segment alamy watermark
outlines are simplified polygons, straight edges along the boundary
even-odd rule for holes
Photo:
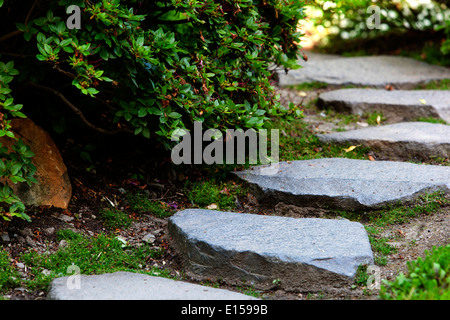
[[[375,265],[369,265],[366,272],[369,276],[366,283],[367,287],[367,289],[372,290],[379,290],[381,286],[381,274],[380,267],[379,267]]]
[[[70,15],[66,21],[66,25],[68,29],[81,29],[81,10],[79,6],[75,5],[71,5],[66,8],[66,13]]]
[[[66,8],[66,13],[70,15],[66,21],[66,26],[70,29],[81,29],[81,10],[79,6],[75,5],[71,5]],[[372,5],[367,8],[366,13],[371,15],[367,18],[366,23],[367,27],[371,30],[376,29],[381,29],[381,8],[376,5]]]
[[[202,127],[202,122],[195,121],[192,135],[189,130],[179,129],[175,130],[170,139],[179,143],[172,149],[171,156],[173,163],[177,165],[182,164],[245,164],[248,155],[248,164],[257,164],[259,158],[259,163],[265,165],[269,164],[271,165],[263,169],[262,174],[270,175],[278,173],[279,151],[279,129],[271,129],[270,140],[271,149],[270,158],[268,154],[268,131],[264,129],[257,130],[249,129],[245,131],[241,129],[228,129],[223,133],[217,129],[209,129],[203,132]],[[209,142],[206,146],[204,142]]]
[[[81,275],[80,268],[76,265],[72,264],[67,268],[66,273],[68,274],[72,274],[67,278],[66,283],[66,285],[69,290],[81,289],[81,278],[80,273]]]
[[[369,18],[366,20],[366,24],[369,30],[377,29],[381,29],[381,8],[378,6],[374,5],[367,7],[367,14],[371,14]]]

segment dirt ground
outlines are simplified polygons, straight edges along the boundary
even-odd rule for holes
[[[56,251],[62,244],[56,240],[56,230],[69,228],[91,237],[107,230],[98,216],[98,211],[112,201],[121,210],[127,210],[127,203],[124,197],[124,191],[148,190],[149,198],[177,202],[178,210],[191,206],[180,187],[187,174],[173,171],[163,161],[155,164],[146,158],[156,150],[151,150],[135,155],[125,152],[99,160],[94,169],[87,171],[69,151],[70,140],[62,142],[60,150],[66,162],[73,187],[73,197],[68,210],[49,208],[31,208],[29,212],[32,218],[31,223],[16,219],[11,222],[0,221],[0,234],[7,231],[10,241],[0,243],[9,253],[24,278],[29,277],[29,270],[15,259],[19,253],[31,248],[41,253]],[[391,225],[385,228],[383,236],[395,236],[395,243],[390,244],[398,248],[398,252],[388,256],[388,264],[379,268],[380,279],[393,280],[399,272],[406,272],[406,262],[424,255],[424,251],[449,243],[450,227],[450,207],[447,206],[430,215],[415,218],[403,225]],[[172,275],[181,277],[183,273],[180,257],[172,250],[166,227],[168,218],[159,218],[149,215],[133,215],[134,221],[131,227],[125,230],[116,230],[116,235],[123,237],[132,245],[138,245],[147,234],[155,235],[154,248],[163,248],[165,253],[160,258],[147,261],[148,266],[157,266],[170,270]],[[262,293],[263,298],[277,300],[330,299],[345,299],[368,300],[378,298],[378,291],[357,287],[331,292],[310,293],[306,292],[286,292],[276,288]],[[327,215],[327,212],[311,208],[298,208],[281,204],[271,208],[260,208],[254,197],[249,195],[239,200],[243,212],[273,214],[297,217],[318,217]],[[338,125],[325,120],[317,110],[305,110],[305,120],[320,132],[330,132]],[[46,299],[46,291],[30,291],[25,288],[16,288],[4,294],[5,298],[32,300]],[[299,103],[313,100],[321,90],[315,90],[304,95],[290,90],[280,90],[284,99]],[[146,184],[130,177],[129,172],[137,172],[145,176]],[[129,158],[134,156],[140,159],[139,164],[130,164]],[[348,130],[362,125],[355,123],[347,125]],[[189,178],[195,176],[195,172],[189,172]],[[224,284],[222,287],[237,290]],[[184,277],[184,281],[193,281]]]

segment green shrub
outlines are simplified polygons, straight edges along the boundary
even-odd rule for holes
[[[433,247],[432,252],[426,251],[425,259],[419,258],[415,261],[408,262],[408,272],[406,275],[402,273],[392,282],[384,281],[385,285],[381,285],[380,298],[387,300],[450,300],[450,245],[439,247]]]
[[[434,0],[429,3],[410,3],[406,0],[395,1],[381,0],[374,1],[370,0],[347,1],[341,0],[331,2],[324,0],[315,0],[311,6],[311,10],[315,10],[314,17],[315,24],[324,26],[330,30],[332,34],[336,34],[344,38],[366,37],[370,34],[382,34],[388,31],[423,30],[432,30],[442,28],[448,25],[448,18],[450,14],[448,4]],[[371,6],[378,6],[380,9],[380,22],[381,28],[368,29],[367,20],[374,13],[367,9]],[[331,27],[339,27],[335,30]]]
[[[262,128],[269,116],[299,116],[300,110],[288,111],[281,107],[270,81],[274,73],[273,65],[296,69],[300,34],[297,30],[297,22],[304,18],[303,1],[273,0],[142,1],[132,0],[127,1],[113,0],[91,1],[51,0],[37,3],[33,0],[13,1],[0,1],[0,53],[0,103],[3,107],[0,115],[1,135],[13,136],[8,123],[13,118],[26,116],[21,111],[22,105],[14,103],[16,93],[9,84],[51,95],[78,116],[78,124],[104,134],[127,132],[148,138],[154,137],[168,149],[175,144],[171,139],[173,134],[192,128],[195,121],[203,122],[203,129],[215,128],[223,131],[229,128]],[[18,151],[9,154],[0,148],[0,176],[10,178],[14,182],[36,182],[32,177],[35,169],[30,163],[31,152],[18,141]],[[0,202],[5,203],[0,214],[6,219],[14,215],[26,218],[23,205],[7,185],[0,185]],[[65,11],[70,4],[81,7],[81,29],[69,29],[65,22],[72,16]],[[61,107],[54,107],[47,117],[60,132],[69,123],[60,119],[68,119]]]
[[[314,22],[315,26],[320,26],[326,29],[328,35],[322,39],[322,44],[328,49],[339,47],[344,51],[349,49],[348,41],[343,43],[342,47],[337,45],[339,39],[367,39],[388,34],[395,35],[406,34],[411,31],[417,35],[421,33],[430,36],[434,36],[436,31],[443,30],[442,35],[447,38],[440,44],[439,38],[427,42],[438,43],[436,49],[425,44],[423,51],[433,62],[449,63],[448,57],[441,56],[450,54],[450,8],[447,1],[434,0],[429,3],[410,2],[406,0],[393,1],[385,0],[364,0],[352,1],[340,0],[331,2],[326,0],[315,0],[308,6],[308,13]],[[367,9],[374,5],[380,7],[380,27],[370,29],[367,24],[367,20],[371,17],[374,12]],[[420,39],[412,38],[411,42],[416,42]],[[378,47],[382,47],[385,43],[378,43]]]
[[[438,27],[438,30],[445,30],[446,38],[446,40],[442,43],[441,50],[443,54],[450,54],[450,20],[446,19],[448,20],[445,23],[445,25]]]

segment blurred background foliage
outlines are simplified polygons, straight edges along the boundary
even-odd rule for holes
[[[300,23],[303,32],[307,33],[310,42],[303,45],[308,47],[314,44],[316,50],[347,55],[392,54],[409,56],[432,63],[449,66],[450,62],[450,2],[446,0],[395,0],[391,1],[383,0],[330,1],[322,0],[312,0],[307,3],[306,11],[308,18]],[[380,22],[379,28],[369,29],[367,25],[367,21],[375,11],[368,9],[372,6],[379,6]]]

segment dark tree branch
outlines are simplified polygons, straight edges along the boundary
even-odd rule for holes
[[[28,24],[29,20],[31,17],[31,15],[34,10],[34,9],[39,1],[40,0],[35,0],[31,8],[28,13],[24,23],[26,25]]]
[[[79,109],[73,104],[60,92],[50,87],[45,86],[41,85],[31,82],[29,82],[29,85],[33,87],[53,94],[59,98],[78,116],[84,124],[85,124],[90,128],[94,130],[103,134],[109,135],[113,135],[121,132],[125,132],[123,130],[117,131],[111,131],[100,128],[96,126],[86,119],[81,110]],[[125,131],[128,132],[130,131]]]
[[[19,30],[15,30],[5,35],[0,37],[0,42],[6,41],[7,40],[13,37],[22,33],[23,32]],[[39,0],[35,0],[31,8],[28,13],[26,18],[24,24],[27,25],[31,16],[32,12],[33,12],[35,7]]]
[[[22,33],[22,31],[18,30],[14,30],[16,31],[13,31],[5,35],[0,37],[0,42],[6,41],[7,40],[13,37]]]

